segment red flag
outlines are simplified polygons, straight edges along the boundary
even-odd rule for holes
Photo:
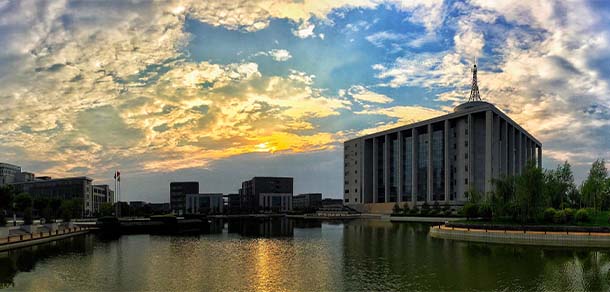
[[[116,170],[118,171],[115,172],[114,179],[118,179],[116,180],[120,181],[120,171]]]

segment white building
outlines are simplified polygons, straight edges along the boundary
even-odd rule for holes
[[[185,194],[186,206],[186,214],[205,214],[209,213],[218,214],[223,212],[224,201],[223,200],[223,193],[201,193],[197,194]]]

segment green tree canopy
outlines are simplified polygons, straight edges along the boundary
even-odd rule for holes
[[[581,189],[582,198],[586,205],[593,208],[597,211],[601,210],[603,207],[607,209],[610,202],[608,199],[608,172],[605,166],[605,160],[598,160],[593,163],[588,175],[588,176],[582,184]]]
[[[24,212],[26,208],[32,207],[32,199],[30,195],[26,193],[22,193],[18,195],[14,198],[15,203],[15,209],[21,212]]]

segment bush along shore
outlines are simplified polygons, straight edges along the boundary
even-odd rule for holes
[[[570,164],[566,162],[552,170],[544,170],[535,166],[533,162],[529,162],[522,174],[515,176],[506,176],[493,180],[495,191],[487,194],[481,194],[471,190],[467,193],[468,201],[460,211],[468,220],[451,225],[456,226],[481,226],[487,229],[492,229],[491,225],[497,225],[500,229],[531,228],[538,231],[547,230],[564,230],[569,229],[586,231],[595,230],[602,232],[610,232],[610,178],[604,160],[597,160],[593,164],[587,177],[578,188],[574,182]]]
[[[409,205],[405,203],[402,208],[397,202],[394,206],[391,216],[419,217],[458,217],[454,211],[448,203],[444,203],[442,206],[437,200],[431,205],[425,202],[420,206],[414,206],[413,208],[409,208]]]

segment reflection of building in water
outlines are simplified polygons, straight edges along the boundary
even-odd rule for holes
[[[229,219],[228,222],[228,233],[237,233],[242,236],[257,237],[274,237],[293,236],[294,226],[292,219],[283,218],[251,218]]]
[[[304,219],[293,219],[293,224],[294,228],[320,228],[322,227],[322,223],[320,220]]]

